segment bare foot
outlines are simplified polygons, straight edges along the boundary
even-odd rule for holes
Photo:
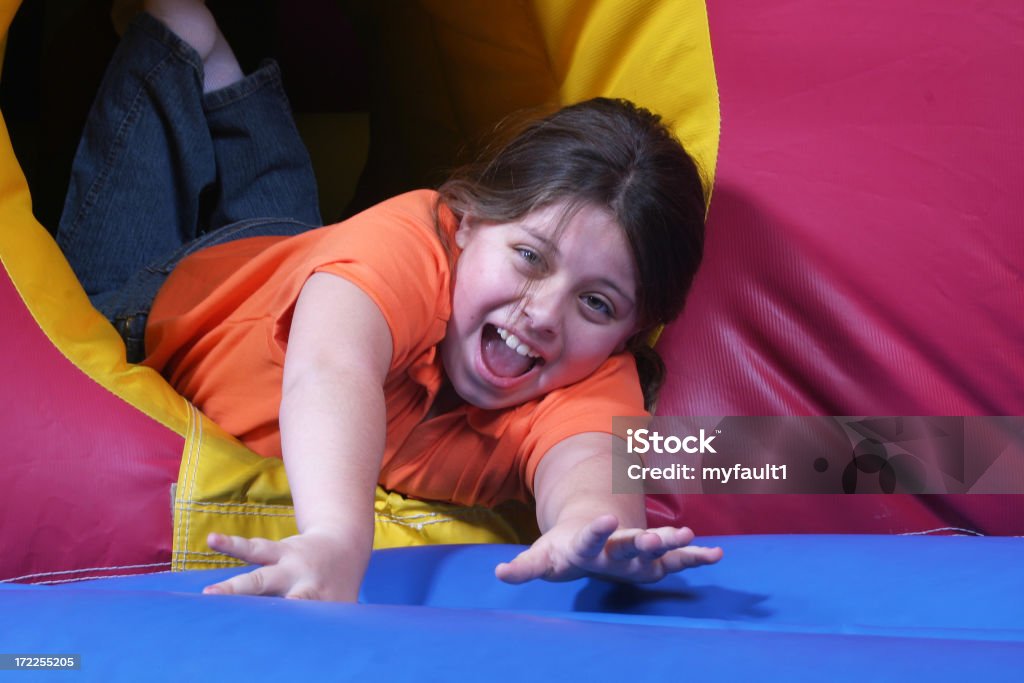
[[[196,50],[204,64],[204,93],[222,88],[243,78],[243,73],[234,54],[203,0],[115,0],[111,14],[117,33],[122,33],[132,17],[140,11],[146,11],[162,22],[174,33]]]

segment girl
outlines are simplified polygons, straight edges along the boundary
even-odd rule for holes
[[[210,535],[210,548],[263,567],[207,588],[207,592],[350,601],[356,598],[372,545],[372,499],[377,484],[412,496],[471,505],[535,498],[542,537],[495,573],[502,581],[565,580],[589,574],[642,582],[720,559],[722,550],[689,546],[694,534],[687,528],[646,529],[643,497],[611,494],[611,416],[640,414],[652,404],[662,368],[644,342],[651,330],[678,314],[702,252],[704,197],[694,163],[655,115],[625,102],[599,99],[575,105],[534,123],[479,164],[461,171],[439,189],[398,196],[337,225],[319,229],[315,183],[272,63],[245,77],[207,9],[197,0],[153,0],[127,30],[107,72],[80,148],[57,238],[97,307],[120,329],[128,347],[203,411],[261,455],[285,458],[300,534],[280,541]]]

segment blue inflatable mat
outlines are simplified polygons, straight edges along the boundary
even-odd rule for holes
[[[650,586],[627,586],[591,580],[506,586],[493,578],[493,566],[520,551],[515,546],[438,546],[375,551],[359,605],[315,603],[268,598],[200,595],[202,587],[243,570],[171,573],[50,586],[0,585],[0,653],[79,654],[78,671],[0,671],[5,680],[357,680],[416,681],[459,680],[542,681],[578,678],[589,681],[685,679],[757,681],[1018,681],[1024,662],[1024,540],[1010,538],[833,536],[743,536],[700,539],[702,544],[721,544],[727,555],[720,565],[686,572]]]

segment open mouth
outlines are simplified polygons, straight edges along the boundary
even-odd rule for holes
[[[484,363],[489,371],[499,378],[515,378],[526,374],[535,367],[544,363],[543,359],[527,345],[523,343],[508,331],[490,324],[486,324],[481,335],[481,355]]]

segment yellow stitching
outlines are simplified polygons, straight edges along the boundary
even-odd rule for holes
[[[267,513],[255,511],[250,512],[242,511],[232,511],[210,510],[202,509],[203,503],[184,503],[176,507],[182,511],[201,512],[205,514],[245,516],[278,517],[293,518],[295,514]]]
[[[191,462],[191,454],[193,454],[193,441],[196,437],[196,426],[190,404],[185,399],[185,412],[188,416],[188,428],[185,435],[185,442],[184,465],[181,469],[184,474],[184,479],[178,486],[179,498],[183,498],[188,495],[188,473]],[[185,516],[178,516],[176,547],[181,548],[187,545],[188,541],[184,534]],[[173,569],[181,569],[181,555],[176,555]],[[179,502],[175,501],[175,509]]]
[[[187,505],[193,501],[198,455],[199,433],[201,418],[196,407],[186,400],[190,418],[190,435],[188,459],[186,463],[186,481],[182,487],[184,494],[183,499],[179,504]],[[181,516],[182,530],[182,542],[180,547],[187,549],[190,543],[191,516],[186,507],[181,509],[186,513]],[[182,554],[179,558],[179,570],[187,570],[186,557]]]
[[[412,514],[407,515],[383,512],[375,513],[379,516],[384,517],[389,517],[397,519],[416,519],[426,517],[449,516],[466,516],[474,514],[484,514],[488,511],[484,511],[469,509],[455,510],[444,512],[436,512]]]
[[[201,551],[186,550],[185,553],[191,555],[217,556],[224,556],[224,553],[215,552]]]
[[[203,509],[206,503],[199,502],[195,503],[183,503],[176,505],[176,509],[183,511],[196,512],[215,515],[271,517],[294,518],[294,514],[270,513],[257,511],[233,510],[211,510]],[[383,523],[391,523],[416,528],[421,528],[428,525],[440,523],[454,523],[464,521],[450,517],[444,517],[416,522],[411,520],[427,517],[429,515],[420,515],[413,517],[402,517],[377,513],[374,518]]]
[[[214,552],[192,551],[188,551],[188,555],[198,555],[204,558],[214,558],[207,560],[203,559],[195,561],[212,562],[221,562],[225,561],[240,562],[242,561],[224,553]]]
[[[177,520],[173,520],[172,547],[172,571],[177,563],[177,551],[174,549],[180,547],[180,529],[181,521],[180,516]],[[178,501],[178,497],[182,494],[182,488],[184,483],[181,479],[180,473],[182,469],[179,465],[179,479],[175,484],[174,488],[175,498],[172,505],[172,516]],[[188,434],[191,425],[187,425],[184,436],[185,441],[183,445],[182,462],[184,462],[187,455],[188,442]]]
[[[197,500],[199,501],[192,501],[191,504],[199,506],[203,506],[229,508],[243,508],[269,509],[273,510],[276,509],[293,510],[292,506],[273,506],[269,507],[256,504],[243,503],[219,504],[207,501]],[[236,511],[240,512],[244,512],[244,509]],[[234,510],[227,510],[228,514]]]
[[[221,510],[211,510],[203,509],[204,503],[183,503],[176,505],[176,509],[185,512],[198,512],[215,515],[294,518],[294,514],[269,513],[256,511],[232,510],[225,511]],[[459,519],[444,517],[416,522],[410,521],[417,518],[427,517],[427,515],[407,518],[386,515],[377,513],[374,518],[381,523],[389,523],[416,529],[421,529],[426,526],[441,523],[455,523],[465,521]]]
[[[453,523],[458,522],[458,520],[448,519],[442,519],[417,523],[408,523],[408,524],[401,520],[389,519],[382,519],[378,518],[378,521],[384,524],[389,523],[415,529],[421,529],[425,526],[442,523]]]
[[[282,509],[289,509],[294,506],[286,505],[266,504],[246,502],[217,502],[209,501],[201,503],[204,505],[217,506],[251,506],[267,508]]]
[[[183,455],[184,465],[181,469],[184,474],[184,481],[179,482],[176,495],[179,499],[175,501],[175,509],[179,509],[180,498],[184,498],[187,493],[186,488],[188,483],[189,469],[192,454],[194,426],[192,407],[188,401],[182,398],[186,405],[186,412],[189,418],[185,438],[185,451]],[[186,540],[183,536],[184,515],[180,515],[175,528],[174,545],[180,549],[186,546]],[[172,556],[172,569],[180,569],[181,561],[180,556]]]
[[[188,417],[188,431],[185,458],[183,470],[185,479],[179,485],[181,499],[186,499],[188,494],[188,487],[194,448],[195,428],[194,416],[191,404],[185,400]],[[183,514],[178,517],[178,548],[186,548],[188,541],[185,531],[187,516]],[[175,570],[183,570],[183,557],[180,553],[176,558]],[[174,505],[177,509],[178,502]]]
[[[196,420],[196,426],[197,436],[195,446],[195,456],[191,481],[189,483],[190,490],[188,500],[189,503],[194,502],[194,498],[195,482],[198,477],[199,461],[202,453],[200,453],[203,435],[203,429],[202,416],[196,407],[192,405],[192,410]],[[187,515],[186,528],[185,532],[187,540],[191,542],[191,525],[192,517],[191,513]],[[188,568],[183,557],[182,564],[182,569]]]
[[[187,503],[192,501],[194,494],[194,486],[197,473],[197,467],[199,431],[201,418],[196,407],[189,402],[190,425],[191,425],[189,460],[186,468],[188,473],[185,487],[186,493],[183,502]],[[190,531],[192,518],[186,507],[182,517],[183,531],[183,542],[182,547],[187,550],[192,540]],[[187,555],[181,554],[179,558],[179,570],[184,570],[188,568],[187,561]]]

